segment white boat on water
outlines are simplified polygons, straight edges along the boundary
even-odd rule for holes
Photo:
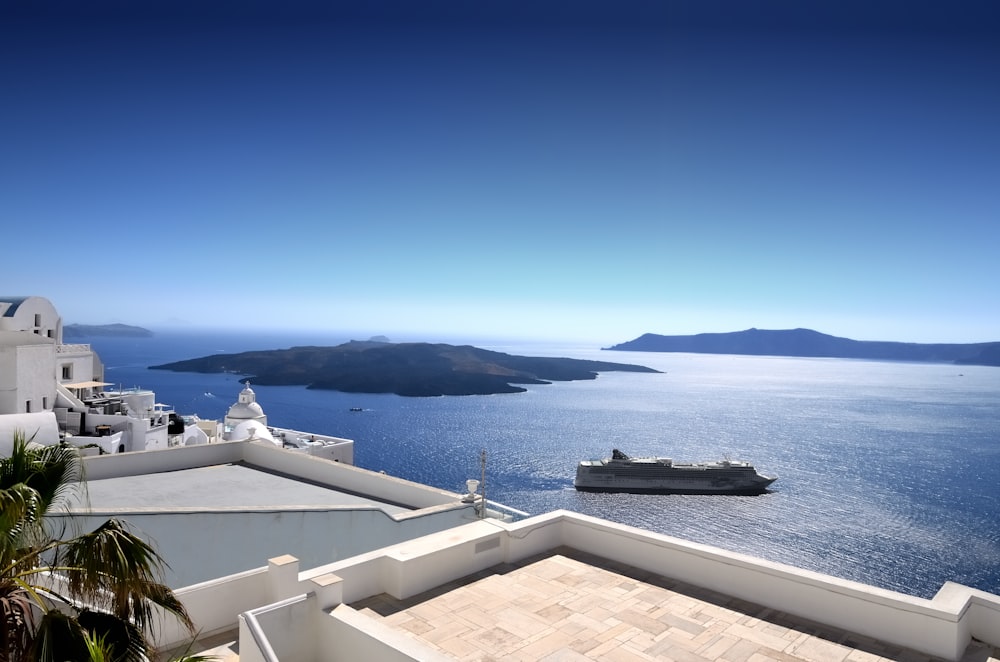
[[[574,484],[578,491],[673,494],[713,494],[754,495],[764,493],[777,478],[759,474],[751,463],[740,461],[727,460],[699,463],[676,463],[670,458],[658,457],[633,458],[614,448],[611,457],[597,460],[586,460],[579,463]]]

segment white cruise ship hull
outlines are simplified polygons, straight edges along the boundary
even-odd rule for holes
[[[764,493],[777,478],[760,475],[749,463],[728,461],[692,464],[675,464],[668,458],[626,458],[583,461],[578,465],[574,486],[578,491],[671,494],[705,494],[756,495]]]

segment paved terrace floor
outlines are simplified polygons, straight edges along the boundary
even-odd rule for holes
[[[901,662],[938,662],[938,658],[828,627],[666,578],[567,550],[513,565],[498,566],[404,601],[383,594],[350,605],[461,661],[517,660],[560,662],[675,660],[679,662],[845,662],[870,662],[890,660]],[[998,651],[973,641],[962,662],[1000,662]]]

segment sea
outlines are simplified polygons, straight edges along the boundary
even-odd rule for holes
[[[354,439],[355,465],[464,494],[466,479],[484,479],[487,499],[532,514],[565,509],[928,599],[948,580],[1000,595],[1000,368],[905,362],[608,351],[589,346],[497,341],[482,347],[514,354],[581,358],[645,365],[660,373],[603,372],[595,379],[530,386],[519,394],[414,398],[383,394],[357,394],[251,384],[270,425]],[[105,380],[121,387],[147,387],[179,413],[221,419],[241,391],[240,375],[183,373],[148,369],[155,364],[215,354],[310,345],[334,345],[349,339],[336,334],[221,332],[158,332],[151,338],[85,338],[105,363]],[[757,496],[643,495],[579,493],[571,485],[579,460],[610,456],[613,447],[633,456],[667,456],[677,461],[748,460],[762,473],[779,476],[769,493]]]

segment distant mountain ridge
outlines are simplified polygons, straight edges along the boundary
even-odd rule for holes
[[[151,337],[155,334],[151,331],[142,327],[116,323],[115,324],[97,325],[71,324],[63,326],[63,338],[102,337]]]
[[[940,362],[975,365],[1000,366],[1000,342],[964,344],[928,344],[885,341],[861,341],[824,334],[810,329],[766,330],[752,328],[747,330],[725,333],[706,333],[694,335],[670,336],[647,333],[633,340],[603,349],[617,351],[675,352],[803,357]]]

